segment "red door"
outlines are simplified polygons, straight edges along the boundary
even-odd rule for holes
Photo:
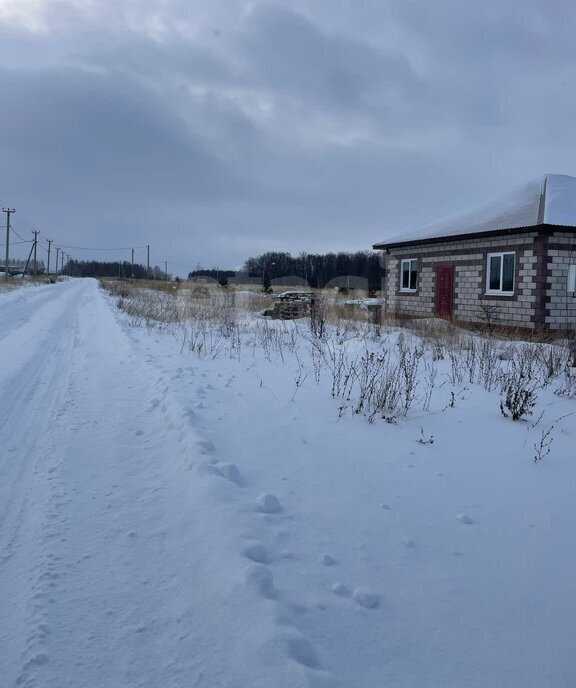
[[[436,292],[435,313],[437,317],[451,319],[453,315],[453,301],[454,279],[454,265],[440,265],[436,267]]]

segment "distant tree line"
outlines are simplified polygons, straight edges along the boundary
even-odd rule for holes
[[[24,259],[9,258],[9,265],[18,268],[24,268],[28,263],[28,274],[34,274],[34,264],[33,259],[28,260]],[[37,265],[36,274],[43,274],[45,271],[45,265],[43,260],[37,259]]]
[[[207,269],[199,268],[188,273],[188,279],[192,279],[196,277],[208,277],[222,284],[227,284],[237,273],[232,270],[223,270],[216,268]]]
[[[295,257],[285,252],[268,252],[256,257],[248,259],[244,265],[244,271],[248,273],[250,277],[260,277],[263,282],[289,276],[295,276],[303,278],[310,286],[321,288],[337,278],[344,278],[350,276],[367,279],[370,289],[379,289],[384,272],[381,263],[381,257],[379,253],[364,251],[352,253],[341,252],[337,253],[317,254],[302,253]]]
[[[146,266],[134,263],[133,267],[130,261],[111,261],[113,262],[91,260],[87,261],[80,261],[71,259],[64,267],[67,273],[69,267],[70,275],[82,277],[114,277],[143,279],[147,279],[147,271]],[[167,278],[165,271],[161,270],[158,266],[150,267],[150,279],[154,279],[163,280]]]

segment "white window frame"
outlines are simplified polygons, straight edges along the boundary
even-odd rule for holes
[[[567,289],[568,293],[573,293],[571,294],[576,295],[576,264],[571,264],[573,265],[569,265],[568,274],[568,280]]]
[[[418,259],[414,258],[409,258],[405,259],[401,259],[400,266],[400,291],[407,293],[414,293],[417,291],[418,269]],[[404,288],[403,284],[404,266],[407,262],[409,265],[409,276],[408,280],[410,285],[411,280],[412,268],[412,263],[415,263],[416,265],[414,272],[416,273],[415,284],[413,288],[409,286]]]
[[[486,295],[498,295],[509,296],[514,295],[515,284],[516,280],[516,253],[513,251],[506,251],[502,252],[498,252],[488,253],[486,259]],[[502,288],[503,279],[504,259],[506,255],[514,255],[514,266],[513,287],[511,291],[504,291]],[[491,259],[498,256],[501,260],[500,267],[500,289],[490,289],[490,273]]]

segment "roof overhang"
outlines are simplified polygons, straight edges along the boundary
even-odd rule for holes
[[[381,242],[373,245],[373,250],[386,250],[411,246],[428,245],[446,243],[456,241],[465,241],[474,239],[517,234],[525,234],[529,232],[536,232],[544,234],[548,234],[555,230],[563,230],[576,234],[576,226],[541,224],[522,227],[508,228],[502,228],[472,233],[468,232],[446,236],[407,240],[403,241]]]

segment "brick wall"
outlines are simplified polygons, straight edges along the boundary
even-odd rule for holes
[[[450,264],[454,266],[454,319],[459,322],[478,323],[485,322],[482,306],[496,307],[498,323],[533,329],[543,327],[545,310],[544,305],[546,286],[537,276],[538,261],[542,262],[542,254],[546,245],[537,231],[526,231],[521,234],[479,239],[462,240],[409,247],[391,248],[386,258],[386,270],[384,294],[386,311],[389,315],[414,317],[433,316],[435,311],[436,278],[435,265]],[[486,271],[487,253],[513,251],[516,255],[515,267],[516,268],[514,296],[486,295]],[[400,261],[407,258],[418,258],[419,272],[417,290],[413,293],[400,292]],[[549,310],[558,310],[554,302]],[[549,317],[555,317],[551,312]]]
[[[558,231],[554,231],[549,238],[546,264],[548,280],[546,295],[545,322],[547,327],[554,330],[571,330],[576,329],[576,296],[568,292],[568,269],[570,264],[576,264],[576,238],[574,234]]]

